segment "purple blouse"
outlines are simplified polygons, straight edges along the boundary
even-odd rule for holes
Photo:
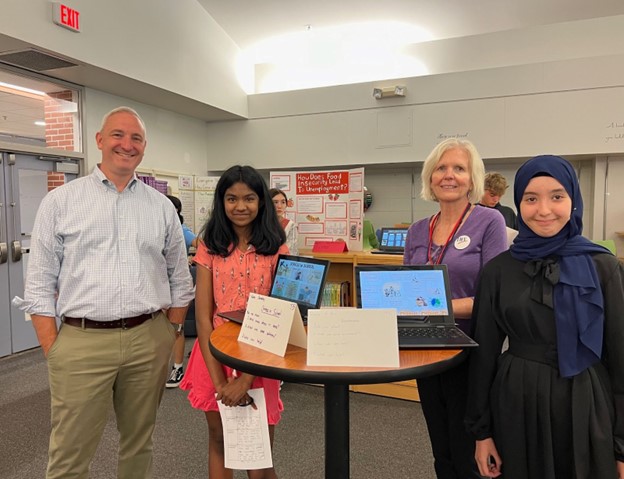
[[[494,257],[508,249],[505,220],[497,210],[476,205],[471,213],[457,231],[447,247],[441,263],[447,265],[450,281],[451,295],[453,299],[468,297],[474,297],[481,268]],[[412,224],[408,231],[403,262],[407,265],[412,264],[426,264],[428,259],[429,224],[431,218],[424,218]],[[456,322],[464,332],[471,333],[471,320],[456,318]],[[432,246],[432,254],[436,254],[443,245],[434,244]]]

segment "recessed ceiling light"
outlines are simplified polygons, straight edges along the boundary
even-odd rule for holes
[[[35,121],[34,124],[38,126],[44,126],[46,125],[45,121]]]

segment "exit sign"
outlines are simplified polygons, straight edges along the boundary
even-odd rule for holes
[[[55,2],[51,5],[53,5],[53,19],[54,23],[62,27],[66,28],[75,32],[80,32],[80,27],[79,22],[80,12],[65,5],[61,3]]]

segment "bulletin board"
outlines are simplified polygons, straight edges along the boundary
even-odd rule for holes
[[[362,233],[363,225],[364,168],[347,170],[270,172],[270,187],[282,189],[289,199],[285,216],[297,223],[298,233],[298,248],[311,249],[316,241],[345,241],[350,251],[362,251],[363,247]]]
[[[193,232],[197,234],[205,224],[209,218],[212,211],[214,194],[219,177],[217,176],[179,176],[178,180],[179,194],[179,198],[182,203],[182,214],[184,218],[184,222]]]

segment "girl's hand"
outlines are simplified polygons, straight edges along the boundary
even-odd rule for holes
[[[250,388],[253,381],[253,376],[244,374],[239,377],[230,377],[225,385],[217,389],[218,393],[215,399],[220,400],[226,406],[234,407],[239,406],[252,406],[255,410],[257,407],[247,392]]]
[[[624,462],[620,461],[616,461],[616,465],[618,474],[618,479],[624,479]]]
[[[479,469],[480,474],[485,477],[497,477],[501,475],[502,471],[501,472],[502,461],[498,453],[494,442],[492,438],[488,438],[480,441],[476,441],[475,459]]]

